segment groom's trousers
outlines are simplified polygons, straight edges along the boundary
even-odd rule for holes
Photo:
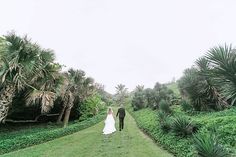
[[[124,117],[119,117],[119,130],[122,131],[120,130],[124,128]]]

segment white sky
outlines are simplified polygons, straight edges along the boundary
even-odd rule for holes
[[[120,83],[124,84],[131,90],[138,84],[148,87],[153,87],[156,81],[163,83],[171,81],[174,76],[177,80],[182,74],[183,70],[191,66],[197,58],[201,56],[211,47],[219,44],[230,43],[235,45],[236,39],[236,0],[177,0],[137,0],[0,0],[0,34],[4,35],[7,31],[14,30],[21,35],[26,34],[39,44],[45,48],[50,48],[54,50],[56,54],[58,62],[67,66],[67,68],[71,67],[84,70],[88,76],[92,76],[96,81],[105,85],[107,92],[115,93],[115,86]]]

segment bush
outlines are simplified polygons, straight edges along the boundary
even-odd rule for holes
[[[172,113],[171,112],[171,110],[168,102],[164,100],[161,100],[159,104],[159,106],[160,110],[168,114]]]
[[[168,133],[171,129],[171,121],[172,123],[170,116],[165,113],[161,111],[159,111],[158,114],[158,116],[160,128],[164,133]]]
[[[183,101],[182,99],[180,103],[183,110],[184,111],[186,111],[184,112],[192,110],[192,107],[188,101],[183,99]]]
[[[190,117],[195,122],[197,123],[193,125],[193,132],[197,131],[201,133],[205,130],[210,130],[214,131],[217,136],[217,141],[221,144],[227,149],[231,156],[236,156],[236,114],[235,116],[236,111],[235,107],[223,111],[217,112],[199,112],[193,115],[182,111],[179,105],[177,106],[171,106],[172,111],[173,110],[172,114],[175,116],[184,116],[188,121]],[[162,127],[159,121],[161,116],[157,115],[156,111],[147,108],[132,113],[131,109],[128,111],[132,114],[136,121],[138,126],[143,130],[152,138],[156,141],[162,146],[177,157],[192,157],[196,155],[196,151],[193,136],[187,136],[183,139],[181,136],[177,136],[171,133],[164,133],[161,128]],[[163,117],[167,114],[162,114]]]
[[[194,132],[195,128],[195,127],[191,120],[190,120],[184,116],[177,116],[177,117],[173,119],[173,122],[171,127],[173,132],[177,135],[180,136],[187,137],[185,136],[190,135]]]
[[[145,98],[144,92],[140,91],[137,91],[137,93],[136,91],[132,100],[132,106],[134,111],[136,111],[140,109],[145,108],[147,106],[147,102]]]
[[[25,130],[14,132],[10,134],[3,135],[3,139],[1,136],[0,149],[0,154],[8,153],[9,152],[28,147],[34,145],[46,142],[63,136],[71,134],[78,131],[89,127],[99,122],[104,119],[105,112],[100,112],[102,113],[98,115],[84,121],[80,122],[75,122],[67,127],[67,128],[56,127],[42,128],[37,129],[37,128],[32,131],[31,130],[27,131]]]
[[[197,154],[198,156],[203,157],[229,157],[229,153],[228,152],[223,146],[218,143],[218,141],[214,135],[210,133],[201,133],[199,134],[194,136],[195,150],[196,148]]]
[[[147,108],[148,109],[143,109],[138,111],[132,112],[132,110],[129,110],[135,119],[139,128],[140,128],[146,133],[153,139],[159,143],[162,147],[166,149],[170,152],[174,154],[174,156],[181,157],[192,157],[194,152],[194,150],[192,146],[192,141],[187,138],[181,138],[172,134],[168,133],[168,134],[163,132],[161,128],[161,126],[159,122],[159,117],[156,112],[152,110]]]
[[[84,120],[88,118],[92,117],[97,114],[100,110],[104,110],[106,107],[105,108],[105,103],[101,100],[101,96],[99,94],[95,94],[91,96],[86,99],[81,105],[79,109],[79,111],[81,115],[80,119]]]

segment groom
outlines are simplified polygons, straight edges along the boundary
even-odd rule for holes
[[[124,107],[123,106],[122,104],[121,106],[118,110],[118,113],[117,111],[116,118],[119,114],[119,130],[120,132],[122,128],[123,131],[124,125],[125,111]]]

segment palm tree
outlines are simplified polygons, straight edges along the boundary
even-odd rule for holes
[[[94,81],[92,78],[88,77],[86,79],[85,74],[85,72],[81,70],[79,70],[69,69],[67,73],[65,73],[66,80],[63,87],[65,89],[61,96],[63,101],[63,107],[58,118],[58,122],[60,122],[64,113],[63,126],[65,127],[67,126],[69,119],[71,110],[75,103],[84,101],[88,96],[92,95],[93,91],[94,91],[94,87],[93,85]]]
[[[234,74],[236,73],[236,55],[231,46],[224,46],[226,47],[218,46],[220,47],[215,47],[209,50],[206,56],[200,58],[195,62],[196,66],[189,69],[185,70],[184,75],[179,81],[179,85],[181,93],[186,96],[190,99],[193,106],[196,110],[200,110],[212,108],[213,109],[221,109],[229,106],[228,100],[232,100],[232,105],[236,99],[236,78]]]
[[[147,105],[152,108],[155,108],[155,104],[156,106],[155,101],[155,91],[153,89],[149,88],[148,88],[144,90],[145,97],[147,101]]]
[[[232,106],[235,103],[236,99],[236,50],[232,48],[232,45],[227,46],[226,44],[225,46],[221,46],[215,47],[209,50],[206,56],[210,63],[212,67],[212,75],[214,76],[215,80],[220,87],[222,87],[222,89],[228,100],[232,100],[231,101]]]
[[[41,70],[42,74],[36,80],[32,79],[32,86],[36,87],[34,88],[36,89],[28,89],[27,101],[27,105],[37,104],[36,103],[37,101],[41,102],[41,113],[45,113],[49,112],[54,105],[54,102],[58,95],[59,95],[61,87],[62,86],[64,77],[58,72],[61,70],[61,65],[54,63],[49,62],[46,60],[47,63],[45,63]]]
[[[36,44],[32,43],[26,36],[22,38],[18,36],[14,33],[10,33],[4,37],[3,43],[1,47],[0,70],[1,85],[2,87],[0,93],[0,122],[4,123],[7,116],[12,103],[13,98],[16,92],[18,92],[27,88],[31,89],[33,92],[29,98],[36,97],[30,100],[40,99],[42,104],[42,111],[48,111],[48,106],[52,106],[53,102],[52,100],[55,96],[54,92],[48,91],[50,83],[54,82],[56,78],[53,75],[52,71],[50,71],[50,68],[58,72],[59,68],[54,68],[59,65],[53,63],[54,59],[52,50],[45,50]],[[38,82],[45,83],[43,85]],[[38,92],[38,94],[35,93]]]
[[[144,89],[144,85],[137,85],[135,89],[135,91],[142,92]]]
[[[202,77],[200,76],[197,68],[193,67],[188,69],[187,68],[184,72],[184,75],[179,79],[178,84],[180,91],[180,92],[184,99],[189,98],[195,110],[201,110],[205,104],[206,104],[205,99],[201,98],[202,94],[199,94],[199,88],[201,88],[202,81]],[[205,109],[205,106],[204,107]]]
[[[196,62],[196,64],[198,68],[198,72],[202,79],[201,84],[199,88],[199,92],[201,97],[207,100],[208,104],[210,104],[219,109],[224,108],[222,107],[227,107],[228,105],[226,98],[223,95],[220,90],[220,87],[215,80],[215,78],[214,73],[212,76],[212,71],[214,71],[214,70],[213,66],[212,68],[208,59],[204,57],[201,58],[199,58]]]
[[[119,105],[123,104],[124,106],[127,96],[128,98],[128,89],[124,86],[126,85],[120,84],[119,84],[114,88],[116,88],[116,92],[115,97],[116,103]]]

